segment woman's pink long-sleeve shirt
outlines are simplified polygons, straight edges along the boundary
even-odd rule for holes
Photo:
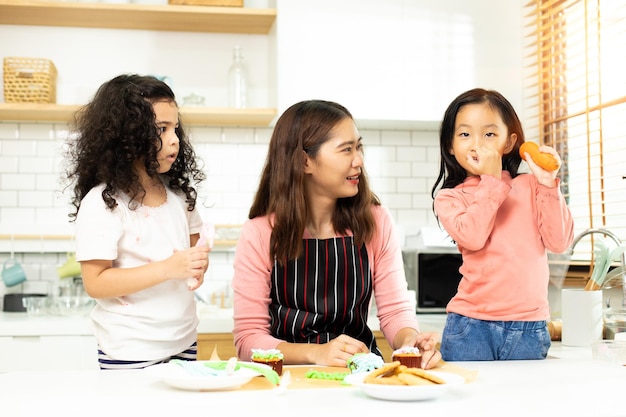
[[[550,316],[548,298],[549,268],[546,252],[563,253],[570,247],[573,239],[573,219],[561,192],[558,179],[556,188],[549,188],[538,183],[535,175],[521,174],[513,179],[507,171],[503,171],[501,179],[486,175],[470,177],[454,188],[440,190],[435,198],[434,207],[442,226],[456,243],[463,257],[463,263],[460,269],[462,277],[457,293],[447,306],[447,311],[482,320],[521,321],[533,321],[548,320]]]
[[[273,265],[269,257],[269,245],[271,230],[270,217],[264,216],[249,220],[244,225],[237,246],[234,262],[234,276],[232,282],[234,293],[234,339],[239,359],[250,360],[251,349],[273,349],[283,341],[274,337],[269,333],[270,323],[269,307],[270,299],[270,279]],[[390,344],[399,330],[408,327],[418,330],[418,324],[415,312],[408,298],[407,286],[399,242],[394,230],[393,222],[387,210],[381,206],[372,206],[377,231],[366,247],[372,273],[373,288],[381,330]],[[312,238],[306,231],[302,239]]]

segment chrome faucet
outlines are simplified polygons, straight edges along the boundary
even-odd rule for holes
[[[620,238],[614,233],[606,229],[602,228],[591,228],[582,232],[574,238],[569,250],[569,255],[572,255],[575,247],[583,237],[592,234],[602,234],[609,237],[615,242],[618,247],[622,245]],[[626,307],[626,253],[622,253],[621,259],[622,275],[622,282],[623,294],[622,306]],[[608,301],[607,306],[608,308]]]

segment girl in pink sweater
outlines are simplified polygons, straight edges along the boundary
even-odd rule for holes
[[[381,329],[392,348],[420,347],[423,367],[434,367],[442,357],[436,349],[435,334],[419,334],[415,311],[410,304],[399,244],[395,235],[391,218],[370,189],[363,165],[362,141],[351,115],[343,106],[332,102],[313,100],[298,103],[287,109],[277,122],[270,141],[268,153],[258,189],[236,249],[232,286],[234,290],[234,340],[240,360],[250,360],[252,349],[279,349],[283,354],[285,364],[314,364],[330,366],[345,366],[348,359],[358,352],[372,352],[382,356],[367,322],[372,294],[375,298]]]
[[[443,227],[457,244],[464,260],[460,270],[462,277],[457,293],[447,305],[448,316],[442,337],[441,351],[445,361],[545,359],[551,343],[547,327],[550,316],[548,297],[549,273],[547,251],[562,253],[568,249],[573,239],[573,219],[559,187],[558,169],[551,172],[536,165],[526,153],[526,159],[532,174],[518,173],[521,160],[519,149],[524,140],[524,134],[518,116],[509,102],[499,92],[475,89],[463,93],[452,102],[446,110],[440,133],[441,167],[433,192],[435,214]],[[560,163],[559,155],[552,147],[542,146],[538,150],[552,155]]]

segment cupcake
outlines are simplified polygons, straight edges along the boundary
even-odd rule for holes
[[[379,356],[373,353],[356,353],[348,360],[346,366],[350,369],[352,373],[358,373],[369,372],[379,368],[384,365],[383,359]]]
[[[270,366],[278,375],[282,375],[283,361],[283,354],[277,349],[261,350],[263,349],[252,349],[252,353],[251,360],[256,363],[263,364]]]
[[[421,364],[421,354],[417,347],[404,347],[393,351],[392,356],[392,361],[398,361],[409,368],[420,368]]]

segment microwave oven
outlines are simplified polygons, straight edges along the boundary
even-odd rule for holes
[[[444,313],[448,303],[456,293],[461,277],[459,270],[462,263],[461,255],[456,247],[403,249],[402,254],[408,289],[416,292],[416,313]]]

